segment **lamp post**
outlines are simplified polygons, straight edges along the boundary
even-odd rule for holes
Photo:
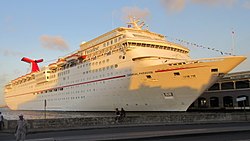
[[[46,110],[47,102],[45,98],[44,103],[44,126],[46,126]]]

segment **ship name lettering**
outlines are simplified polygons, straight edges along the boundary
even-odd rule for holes
[[[182,77],[186,78],[195,78],[197,76],[195,75],[187,75]]]
[[[127,76],[139,75],[137,74],[139,73],[130,73],[132,74],[127,74]]]
[[[154,72],[150,71],[148,72],[141,72],[138,74],[152,74]]]

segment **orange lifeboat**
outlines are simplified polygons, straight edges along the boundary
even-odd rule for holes
[[[79,56],[78,59],[83,60],[87,58],[87,55],[82,55],[84,56]]]

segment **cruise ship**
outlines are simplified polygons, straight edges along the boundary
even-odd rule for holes
[[[44,59],[34,60],[24,57],[22,61],[32,64],[32,69],[31,73],[19,77],[9,82],[5,87],[5,101],[9,108],[13,110],[37,110],[66,111],[114,111],[115,108],[123,108],[127,111],[186,111],[189,106],[206,90],[219,79],[247,58],[243,56],[229,56],[214,58],[191,59],[189,55],[190,50],[182,45],[168,41],[165,36],[155,33],[143,28],[143,23],[131,17],[127,27],[119,27],[98,37],[87,42],[83,42],[78,50],[71,54],[60,58],[47,66],[39,68],[38,64]]]

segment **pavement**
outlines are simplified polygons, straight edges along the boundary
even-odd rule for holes
[[[95,140],[132,140],[148,138],[171,137],[176,136],[180,136],[208,134],[221,133],[239,132],[243,132],[250,131],[250,123],[248,122],[237,122],[235,123],[218,123],[218,126],[214,123],[202,124],[191,124],[190,128],[181,128],[180,124],[179,124],[175,126],[180,126],[177,128],[173,128],[175,125],[171,125],[171,127],[167,130],[144,131],[128,132],[124,132],[101,134],[80,135],[70,136],[65,136],[54,138],[47,138],[31,139],[26,141],[59,141],[57,140],[64,141],[75,141],[90,140],[88,141]],[[47,128],[37,129],[33,129],[29,131],[29,134],[47,133],[56,132],[66,132],[68,131],[87,130],[114,128],[117,128],[118,131],[120,127],[121,128],[142,127],[146,127],[165,126],[163,125],[169,126],[169,124],[167,125],[163,123],[159,123],[157,124],[143,124],[137,125],[139,124],[129,125],[120,124],[105,126],[89,126],[73,128],[46,129]],[[9,134],[13,135],[13,131],[9,130],[2,130],[4,131],[0,131],[0,140],[1,138],[1,134]],[[219,126],[219,124],[228,124],[228,126]],[[191,126],[194,125],[198,125],[194,127]],[[211,126],[208,125],[211,124]]]

